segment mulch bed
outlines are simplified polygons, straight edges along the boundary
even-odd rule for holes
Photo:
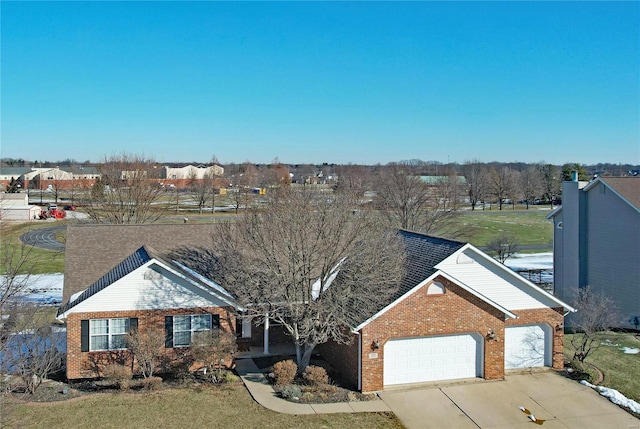
[[[309,364],[322,367],[326,370],[330,380],[329,384],[316,386],[308,384],[302,377],[297,376],[292,386],[297,386],[300,390],[300,396],[295,399],[284,397],[287,400],[298,403],[329,403],[359,401],[364,401],[376,399],[375,395],[361,393],[350,389],[348,385],[343,380],[339,373],[325,360],[318,354],[314,354]],[[253,359],[257,366],[270,382],[276,392],[280,394],[285,386],[280,386],[276,384],[274,378],[268,375],[272,372],[272,366],[279,361],[288,360],[293,360],[295,363],[295,355],[287,356],[266,356]]]

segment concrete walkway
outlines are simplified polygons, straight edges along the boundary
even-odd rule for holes
[[[253,361],[249,356],[245,358],[236,358],[236,371],[240,376],[249,392],[255,401],[266,408],[280,413],[297,415],[308,414],[337,413],[372,412],[390,412],[389,408],[383,401],[379,399],[368,401],[359,401],[339,403],[317,404],[300,404],[288,401],[278,397],[272,387]]]

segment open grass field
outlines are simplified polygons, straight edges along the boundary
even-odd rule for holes
[[[300,416],[280,414],[266,409],[254,402],[242,384],[231,385],[174,389],[156,392],[135,394],[125,393],[99,394],[75,400],[52,403],[23,404],[11,405],[10,427],[23,428],[154,428],[237,428],[300,428],[404,428],[393,413],[369,413],[306,415]]]
[[[622,348],[627,347],[632,349],[636,348],[640,348],[640,341],[634,334],[610,332],[606,334],[603,344],[599,349],[594,351],[585,361],[594,365],[604,374],[604,380],[602,385],[608,387],[618,390],[627,397],[640,403],[640,353],[636,354],[625,354]],[[565,340],[565,353],[570,359],[573,354],[574,350],[570,343],[570,339],[579,334],[567,334]]]
[[[441,231],[439,235],[470,243],[476,246],[486,246],[490,240],[504,231],[517,237],[522,246],[551,246],[553,242],[553,224],[544,217],[551,211],[547,209],[540,209],[536,206],[528,210],[506,208],[501,211],[496,209],[483,211],[477,209],[473,211],[469,210],[464,211],[456,224],[447,230]]]

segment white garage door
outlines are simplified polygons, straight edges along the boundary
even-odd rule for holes
[[[479,335],[467,334],[461,335],[426,337],[406,339],[391,339],[384,346],[384,385],[392,385],[475,377],[482,375],[482,340]]]
[[[547,366],[551,366],[551,340],[552,338],[550,326],[544,325],[516,326],[505,328],[505,369],[526,368]]]

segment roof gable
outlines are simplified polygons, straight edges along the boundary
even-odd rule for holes
[[[586,192],[594,188],[597,183],[602,183],[624,201],[631,206],[637,211],[640,211],[640,177],[598,177],[587,185],[584,189]]]
[[[148,266],[146,272],[142,276],[146,279],[149,275],[158,285],[155,292],[168,284],[159,280],[166,278],[172,278],[174,282],[168,282],[175,284],[181,279],[185,281],[184,285],[190,285],[192,290],[197,294],[212,298],[224,305],[235,306],[234,298],[223,288],[210,280],[204,278],[198,274],[178,263],[161,257],[152,249],[146,246],[142,246],[84,291],[74,296],[58,310],[58,316],[63,315],[73,308],[79,305],[143,267]],[[172,298],[172,294],[182,293],[173,286],[166,291],[162,304],[158,301],[158,305],[165,305],[171,301],[179,302],[179,300]]]

